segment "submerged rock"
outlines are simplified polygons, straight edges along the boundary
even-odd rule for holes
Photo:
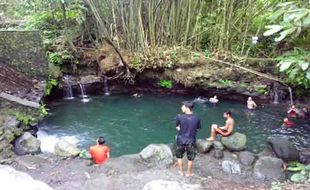
[[[41,181],[35,180],[29,175],[25,173],[17,171],[9,166],[1,165],[0,166],[0,171],[1,187],[5,189],[9,189],[16,190],[14,189],[33,190],[53,190],[51,187]]]
[[[14,150],[17,155],[34,154],[40,153],[41,151],[40,147],[41,143],[40,140],[39,140],[33,136],[28,132],[25,132],[23,135],[16,139],[15,143],[14,144]]]
[[[241,153],[240,151],[239,158],[240,162],[244,165],[247,166],[251,166],[253,163],[255,159],[255,155],[251,152],[247,151],[242,151]]]
[[[245,149],[246,147],[246,139],[247,141],[246,135],[237,132],[227,137],[223,137],[222,136],[221,141],[225,147],[229,150],[234,151],[240,151]]]
[[[60,141],[56,143],[54,152],[57,156],[66,157],[76,157],[81,152],[76,146],[76,145],[70,143],[65,140],[61,139],[63,140],[60,140]]]
[[[183,182],[173,181],[169,181],[160,179],[158,180],[154,180],[147,183],[143,188],[143,190],[200,190],[203,188],[199,185],[195,184],[186,184]]]
[[[209,152],[212,147],[212,142],[207,141],[202,139],[198,139],[196,142],[196,145],[198,152],[202,153],[206,153]]]
[[[268,139],[267,143],[269,146],[272,152],[279,158],[287,162],[290,161],[298,161],[299,159],[299,153],[295,146],[292,142],[290,142],[288,138],[282,137],[273,137],[275,138]]]
[[[230,174],[235,174],[240,175],[241,173],[241,168],[238,162],[229,160],[224,160],[222,163],[222,168],[225,173]]]
[[[149,167],[167,167],[167,166],[172,164],[173,162],[173,155],[171,150],[168,145],[162,144],[153,144],[149,145],[145,148],[139,153],[141,159],[145,162],[146,162]]]
[[[277,158],[271,157],[262,157],[255,163],[253,174],[256,179],[261,180],[269,180],[284,181],[285,179],[285,174],[282,168],[283,162],[282,160]]]

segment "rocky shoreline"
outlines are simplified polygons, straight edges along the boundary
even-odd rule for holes
[[[254,154],[245,150],[246,137],[241,134],[237,133],[230,138],[219,141],[209,142],[199,138],[196,143],[198,154],[194,164],[195,177],[182,177],[178,176],[173,145],[157,144],[152,144],[143,149],[139,154],[126,155],[110,159],[103,165],[99,166],[95,165],[90,165],[90,158],[86,158],[78,157],[78,151],[72,151],[72,145],[68,144],[62,148],[62,152],[68,153],[58,156],[51,154],[42,154],[18,156],[6,163],[19,171],[27,173],[35,179],[42,181],[57,190],[84,189],[90,189],[94,190],[98,189],[125,190],[139,189],[150,190],[163,188],[168,190],[185,189],[199,190],[206,189],[269,189],[271,182],[276,181],[284,182],[288,178],[290,174],[283,169],[284,161],[295,159],[294,156],[299,152],[291,153],[294,148],[288,149],[284,147],[290,147],[290,142],[282,138],[273,140],[272,148],[266,150],[258,154]],[[293,184],[286,182],[283,189],[309,189],[310,183],[306,182],[301,184]],[[279,149],[282,155],[276,153]],[[292,151],[289,153],[284,151]],[[307,156],[309,160],[309,152]]]

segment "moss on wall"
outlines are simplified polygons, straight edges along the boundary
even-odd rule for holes
[[[32,78],[42,79],[46,78],[48,74],[48,70],[47,61],[43,49],[42,42],[39,31],[0,31],[0,62],[8,64],[13,68],[22,73]]]

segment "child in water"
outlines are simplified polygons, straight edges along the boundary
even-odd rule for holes
[[[289,117],[297,117],[297,110],[295,105],[293,105],[289,108],[288,112],[287,112]]]
[[[283,121],[282,127],[283,126],[289,128],[296,126],[295,125],[291,120],[290,122],[288,118],[284,118]]]

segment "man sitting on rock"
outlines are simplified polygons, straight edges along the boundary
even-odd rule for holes
[[[234,125],[234,120],[230,111],[226,111],[228,112],[224,112],[223,116],[226,120],[226,125],[222,127],[219,126],[215,124],[212,124],[211,129],[211,136],[208,138],[206,139],[209,141],[214,141],[216,139],[216,135],[219,134],[226,137],[227,136],[231,135],[233,131]]]
[[[96,142],[97,142],[97,145],[90,147],[90,153],[94,164],[103,164],[109,157],[110,159],[110,150],[108,146],[106,144],[105,146],[105,141],[103,137],[99,137]]]
[[[201,128],[201,124],[200,120],[197,116],[193,114],[193,110],[192,112],[194,106],[193,102],[184,102],[181,108],[181,109],[184,114],[180,115],[177,116],[176,121],[176,129],[178,130],[177,141],[176,156],[178,159],[178,163],[179,175],[183,176],[183,164],[182,159],[184,155],[185,151],[187,153],[187,157],[188,161],[187,166],[187,170],[186,177],[193,176],[192,169],[193,160],[195,159],[196,153],[195,147],[196,135],[197,131]]]

